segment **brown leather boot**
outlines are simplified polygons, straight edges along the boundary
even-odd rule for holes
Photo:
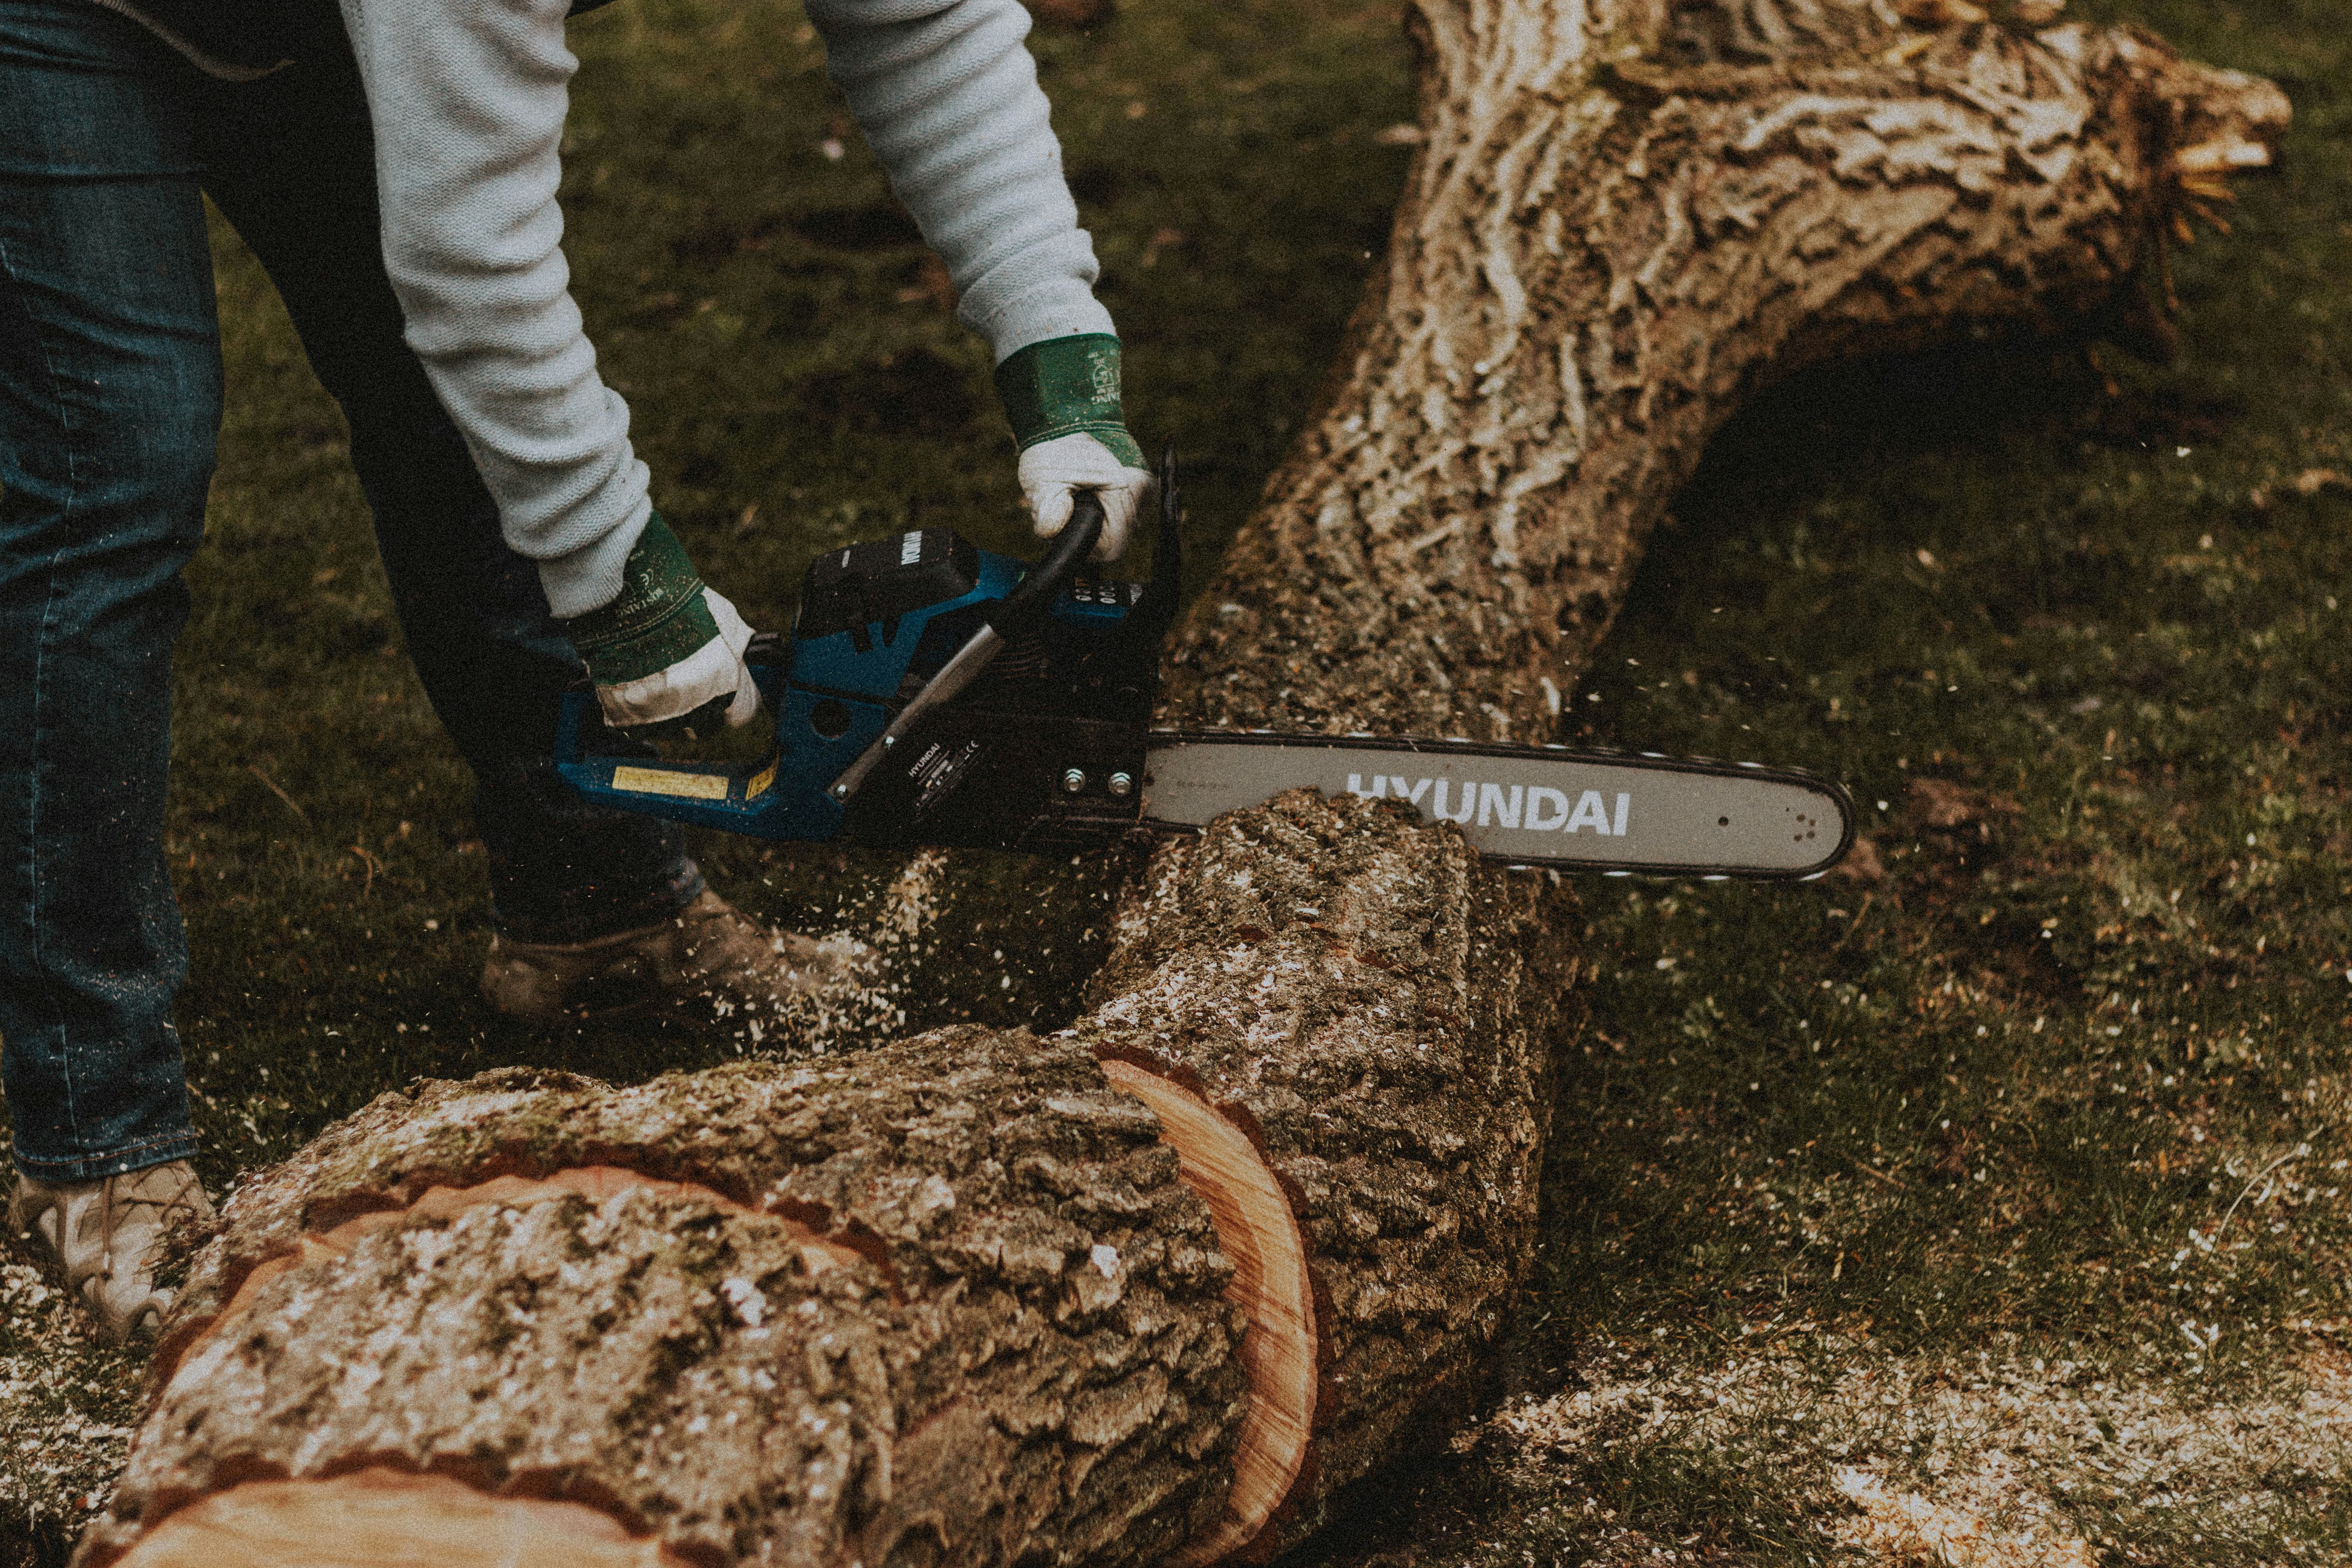
[[[152,1335],[173,1302],[173,1292],[152,1284],[163,1237],[176,1223],[210,1220],[214,1210],[188,1161],[179,1160],[86,1182],[52,1184],[21,1173],[7,1210],[12,1231],[31,1236],[62,1273],[68,1291],[79,1297],[96,1317],[102,1340],[120,1345],[133,1333]]]
[[[708,1004],[719,1018],[740,1016],[759,1026],[752,1038],[777,1024],[810,1024],[869,1003],[882,966],[872,950],[840,934],[821,940],[768,928],[706,889],[676,915],[655,925],[573,943],[531,942],[496,933],[481,979],[482,994],[497,1012],[523,1021],[548,1022],[562,1018],[583,987],[614,982],[641,994]]]

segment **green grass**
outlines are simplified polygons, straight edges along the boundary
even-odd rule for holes
[[[2185,349],[2168,369],[2065,353],[1954,354],[1822,373],[1779,390],[1716,441],[1577,703],[1587,739],[1812,766],[1853,787],[1881,876],[1787,888],[1592,881],[1593,1026],[1560,1075],[1537,1281],[1479,1426],[1364,1500],[1314,1562],[1873,1561],[1850,1469],[2023,1541],[2085,1539],[2111,1563],[2325,1563],[2352,1553],[2345,1439],[2307,1398],[2347,1398],[2352,1122],[2352,763],[2340,725],[2352,621],[2352,485],[2294,483],[2352,460],[2352,16],[2319,0],[2218,7],[2147,0],[2095,9],[2148,24],[2197,57],[2277,77],[2298,110],[2284,170],[2243,185],[2233,232],[2173,255]],[[640,1019],[541,1033],[499,1025],[472,994],[488,928],[483,860],[464,817],[468,787],[404,661],[340,428],[250,258],[224,236],[220,259],[232,409],[182,669],[172,846],[196,962],[181,1016],[214,1189],[394,1084],[530,1060],[626,1079],[731,1057],[741,1037]],[[577,291],[668,516],[754,623],[782,625],[804,561],[822,548],[923,521],[1005,549],[1025,540],[983,351],[943,310],[883,177],[834,107],[813,37],[790,5],[636,0],[583,21],[567,204]],[[1128,350],[1136,428],[1185,447],[1195,584],[1302,415],[1384,234],[1407,154],[1376,134],[1412,111],[1407,55],[1389,6],[1163,2],[1036,45]],[[969,856],[948,864],[901,984],[909,1026],[959,1016],[1050,1025],[1073,1014],[1121,867]],[[0,1285],[0,1513],[26,1561],[49,1561],[120,1454],[136,1364],[95,1352],[28,1275]],[[870,855],[702,841],[714,882],[749,908],[795,925],[871,925],[899,865]]]

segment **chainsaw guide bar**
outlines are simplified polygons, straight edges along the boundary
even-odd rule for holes
[[[1402,800],[1427,821],[1454,823],[1482,857],[1508,864],[1630,873],[1810,879],[1832,868],[1850,847],[1854,828],[1851,799],[1841,786],[1800,771],[1696,759],[1443,741],[1205,731],[1152,733],[1147,752],[1142,826],[1159,830],[1196,830],[1224,812],[1255,805],[1286,789],[1314,786],[1328,796]]]

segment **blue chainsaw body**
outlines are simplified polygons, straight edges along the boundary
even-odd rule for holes
[[[1168,529],[1150,585],[1068,580],[1006,640],[982,677],[941,710],[928,714],[846,802],[835,798],[835,784],[916,695],[1004,605],[1034,568],[1013,557],[977,549],[950,530],[919,530],[827,552],[809,566],[793,635],[759,640],[748,658],[776,741],[758,763],[666,762],[605,731],[591,691],[569,692],[560,716],[555,759],[561,777],[590,802],[740,834],[783,840],[996,845],[1043,850],[1095,846],[1132,827],[1139,812],[1144,742],[1156,682],[1158,644],[1175,606],[1174,529]]]

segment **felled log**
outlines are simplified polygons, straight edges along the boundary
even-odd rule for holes
[[[1980,7],[1965,0],[1426,0],[1408,12],[1422,53],[1420,124],[1423,139],[1390,242],[1322,398],[1177,642],[1171,663],[1174,702],[1192,722],[1548,739],[1573,676],[1614,615],[1649,530],[1692,472],[1708,437],[1757,387],[1807,364],[1993,334],[2065,336],[2127,319],[2162,333],[2139,298],[2191,215],[2227,196],[2226,174],[2267,163],[2289,118],[2286,99],[2269,82],[2187,61],[2142,30],[2053,25],[2055,0]]]
[[[1560,987],[1524,981],[1559,947],[1451,835],[1427,834],[1377,805],[1303,795],[1225,823],[1167,862],[1126,920],[1213,907],[1215,919],[1129,932],[1104,1008],[1060,1037],[961,1027],[816,1064],[745,1063],[625,1089],[519,1070],[384,1097],[234,1195],[221,1233],[196,1256],[156,1360],[157,1397],[108,1516],[82,1545],[83,1563],[315,1564],[318,1542],[373,1539],[350,1563],[502,1563],[509,1539],[564,1525],[563,1550],[585,1563],[1194,1562],[1244,1545],[1314,1472],[1314,1450],[1364,1458],[1396,1446],[1402,1415],[1463,1384],[1528,1252],[1540,1067]],[[469,1500],[451,1528],[453,1495],[530,1505],[501,1531]]]
[[[79,1563],[508,1563],[533,1539],[575,1563],[1192,1563],[1266,1556],[1316,1527],[1342,1489],[1439,1431],[1468,1397],[1530,1258],[1549,1054],[1577,1022],[1573,900],[1543,879],[1495,872],[1391,805],[1290,795],[1160,852],[1125,907],[1086,1018],[1055,1038],[959,1028],[817,1064],[751,1063],[626,1089],[516,1073],[386,1097],[240,1192],[190,1271],[124,1480]],[[1543,738],[1619,600],[1645,532],[1740,398],[1791,365],[1987,331],[2077,331],[2143,289],[2164,239],[2226,172],[2267,161],[2287,113],[2268,84],[2188,63],[2142,32],[2053,26],[2047,0],[1845,5],[1837,0],[1415,0],[1423,136],[1389,251],[1306,430],[1171,652],[1167,717],[1179,721]]]
[[[243,1194],[231,1230],[199,1259],[163,1356],[173,1365],[126,1481],[166,1517],[131,1561],[223,1562],[207,1512],[278,1519],[270,1533],[296,1544],[340,1539],[357,1498],[409,1493],[377,1527],[402,1563],[427,1555],[401,1532],[440,1525],[407,1478],[428,1476],[500,1496],[583,1504],[619,1523],[614,1562],[887,1562],[1038,1534],[1073,1559],[1120,1540],[1164,1552],[1197,1532],[1223,1499],[1208,1479],[1229,1457],[1245,1400],[1226,1264],[1203,1203],[1183,1185],[1158,1124],[1079,1049],[964,1027],[822,1068],[745,1065],[617,1091],[589,1080],[515,1071],[381,1099]]]

